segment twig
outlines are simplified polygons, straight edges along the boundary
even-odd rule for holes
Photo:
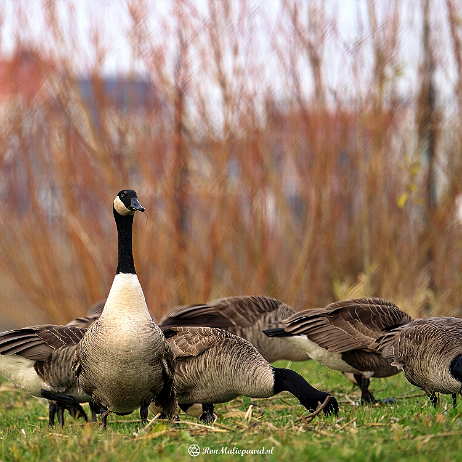
[[[228,432],[228,430],[227,430],[216,428],[213,426],[195,423],[193,422],[183,421],[179,421],[176,423],[182,423],[193,426],[204,428],[211,430],[215,432]]]
[[[313,412],[296,420],[296,422],[300,420],[303,420],[303,425],[307,424],[313,420],[327,405],[330,402],[331,396],[327,396],[323,403],[317,407],[317,409]]]
[[[318,430],[314,428],[310,427],[309,430],[317,434],[324,436],[333,437],[337,439],[337,440],[341,440],[342,438],[341,436],[335,433],[330,433],[322,430]]]
[[[417,397],[426,396],[426,393],[421,393],[417,394],[409,395],[404,395],[394,398],[395,399],[404,399],[413,398]]]
[[[234,431],[234,429],[219,423],[218,423],[215,421],[213,425],[213,426],[217,426],[221,428],[225,429],[229,431]]]
[[[160,417],[161,413],[157,413],[155,417],[151,419],[148,423],[141,431],[145,432],[154,422],[155,421]]]
[[[341,427],[337,430],[339,431],[342,430],[349,425],[355,422],[356,422],[357,418],[355,418],[345,424]]]
[[[137,432],[136,432],[132,435],[136,438],[145,433],[148,428],[158,419],[161,414],[162,413],[158,413],[155,417],[151,419],[145,427]]]
[[[70,436],[57,433],[55,433],[49,432],[51,433],[47,433],[49,434],[44,436],[54,436],[62,438],[70,438],[68,437]]]
[[[241,433],[245,431],[247,431],[253,427],[255,427],[257,425],[261,425],[261,422],[258,420],[253,421],[250,425],[244,426],[244,428],[239,432]]]
[[[439,433],[427,435],[420,435],[412,438],[410,439],[419,440],[423,440],[430,439],[436,437],[456,436],[456,435],[460,436],[460,431],[451,431],[453,432]]]
[[[132,420],[118,420],[112,421],[110,422],[122,423],[135,423],[142,422],[142,420],[140,419],[134,419]],[[109,425],[110,421],[107,422]]]
[[[147,439],[151,439],[168,434],[174,433],[174,431],[170,430],[164,430],[162,431],[161,431],[145,435],[135,437],[136,440]]]

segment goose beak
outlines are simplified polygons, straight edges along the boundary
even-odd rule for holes
[[[144,212],[145,210],[145,209],[139,202],[137,198],[133,198],[132,197],[130,206],[127,208],[132,211],[137,211]]]

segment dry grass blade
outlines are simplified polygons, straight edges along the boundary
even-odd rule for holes
[[[184,424],[195,427],[200,428],[206,429],[210,431],[217,432],[221,432],[226,433],[230,431],[231,430],[219,428],[213,427],[215,426],[201,424],[193,422],[185,421],[179,421],[176,423],[183,424]]]
[[[253,405],[249,405],[249,407],[245,414],[244,419],[242,420],[249,422],[250,422],[252,415],[253,409]]]
[[[138,440],[149,439],[153,439],[157,438],[161,436],[168,435],[174,435],[176,432],[172,430],[163,430],[158,432],[157,432],[145,435],[143,435],[134,437],[132,438]]]
[[[425,442],[433,438],[447,437],[451,436],[460,435],[460,431],[453,431],[451,432],[444,432],[427,435],[420,435],[413,437],[412,438],[412,439],[417,440],[422,440]]]

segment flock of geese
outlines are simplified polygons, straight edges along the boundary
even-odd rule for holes
[[[60,425],[64,425],[64,410],[89,420],[81,404],[89,403],[93,422],[100,416],[105,429],[109,412],[124,415],[139,409],[141,420],[146,423],[149,409],[172,420],[178,419],[178,407],[208,423],[215,420],[214,404],[229,401],[241,395],[253,398],[267,398],[283,391],[291,392],[309,411],[322,410],[326,415],[339,413],[338,403],[332,395],[314,388],[299,373],[270,365],[277,360],[304,361],[310,358],[329,368],[342,372],[361,388],[361,401],[367,403],[377,402],[369,390],[370,378],[391,376],[403,370],[408,381],[424,391],[435,406],[439,402],[439,393],[452,395],[454,405],[462,387],[462,319],[450,317],[431,317],[414,320],[390,301],[375,298],[344,300],[327,306],[298,312],[284,302],[265,296],[240,296],[224,298],[201,304],[174,309],[157,324],[152,319],[135,269],[132,248],[132,229],[135,212],[145,212],[134,190],[121,190],[112,204],[118,235],[118,266],[107,300],[93,306],[86,317],[78,318],[65,325],[40,325],[0,333],[0,373],[15,386],[36,397],[47,399],[49,404],[49,424],[54,425],[56,415]]]

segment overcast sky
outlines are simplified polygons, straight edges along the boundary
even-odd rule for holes
[[[134,56],[129,31],[132,24],[128,12],[128,2],[116,0],[56,0],[58,18],[65,40],[71,45],[67,48],[77,50],[75,58],[75,71],[85,74],[97,60],[93,42],[96,30],[106,52],[100,68],[106,75],[134,71],[142,73],[147,71],[142,62]],[[333,88],[342,88],[342,77],[347,81],[351,77],[345,74],[345,59],[359,47],[367,48],[371,38],[367,15],[367,0],[323,0],[329,14],[334,14],[338,22],[338,32],[326,42],[325,77]],[[35,43],[42,49],[50,49],[56,43],[44,21],[44,2],[40,0],[0,0],[1,23],[0,48],[4,54],[12,51],[20,36],[22,41]],[[402,0],[398,2],[400,10],[401,25],[400,34],[400,55],[397,60],[401,63],[403,93],[415,86],[416,73],[421,53],[421,35],[420,0]],[[432,0],[432,19],[439,31],[434,38],[441,62],[445,62],[445,51],[449,50],[444,22],[446,12],[444,0]],[[163,20],[167,21],[176,2],[165,0],[147,1],[150,11],[150,39],[168,41],[165,37],[156,37],[157,25]],[[266,17],[276,21],[280,12],[280,0],[248,0],[254,11],[263,12]],[[270,73],[276,74],[276,69],[271,69],[271,59],[266,56],[271,54],[269,41],[265,44],[266,37],[262,36],[261,53],[264,57]],[[451,65],[446,62],[444,72],[440,72],[438,79],[443,92],[446,85],[451,82]],[[383,24],[386,20],[391,2],[378,2],[378,23]],[[195,4],[200,11],[207,12],[208,0],[195,0]],[[372,55],[368,61],[367,54],[363,73],[371,72],[368,67],[372,62]]]

